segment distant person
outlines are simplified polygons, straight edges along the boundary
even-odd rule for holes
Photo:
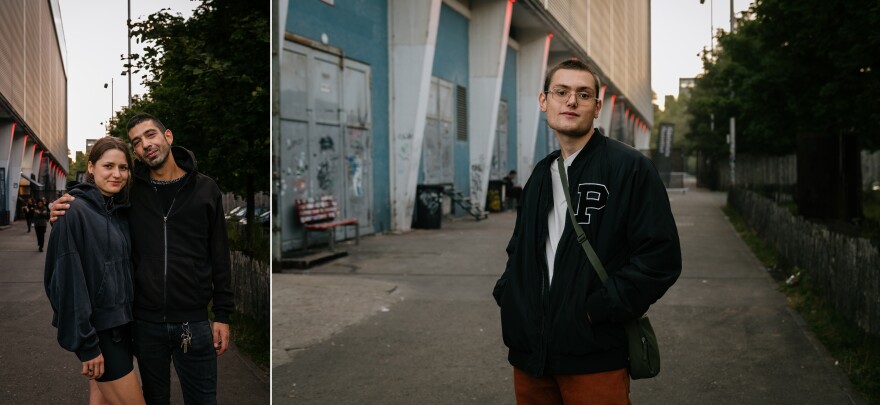
[[[517,172],[516,170],[511,170],[502,180],[505,190],[505,197],[508,203],[508,209],[514,209],[518,207],[518,203],[521,195],[522,190],[520,186],[516,184]]]
[[[43,199],[38,199],[35,207],[31,210],[31,214],[35,233],[36,233],[39,252],[43,252],[45,238],[45,234],[49,218],[49,211]]]
[[[74,352],[82,363],[81,374],[89,378],[90,404],[144,404],[143,394],[133,369],[133,354],[131,344],[133,285],[129,227],[127,217],[131,160],[126,144],[117,138],[105,137],[96,142],[89,156],[87,180],[69,192],[77,199],[70,204],[65,220],[56,223],[51,234],[45,265],[44,285],[54,313],[52,323],[58,330],[58,341],[64,349]],[[40,216],[38,207],[36,233],[40,235]],[[48,214],[41,199],[37,205],[43,207],[45,224]]]
[[[134,167],[129,218],[131,224],[135,285],[133,313],[135,319],[134,336],[135,350],[147,404],[168,404],[170,400],[170,369],[172,360],[180,381],[185,404],[216,404],[217,376],[217,357],[226,352],[230,341],[229,322],[234,305],[230,282],[231,266],[221,194],[218,186],[212,179],[198,171],[195,158],[191,152],[180,147],[172,147],[173,135],[155,116],[140,113],[128,121],[128,135],[137,161]],[[51,212],[53,218],[64,214],[70,196],[63,196],[55,202]],[[213,308],[214,322],[208,320],[209,303]]]
[[[514,231],[506,250],[508,258],[505,270],[495,286],[493,294],[499,306],[504,343],[509,348],[508,361],[513,367],[514,390],[518,404],[629,404],[628,346],[623,324],[639,317],[673,285],[682,270],[679,239],[666,191],[652,162],[635,149],[606,137],[592,126],[603,104],[596,93],[600,87],[597,75],[583,62],[569,59],[550,69],[537,100],[561,147],[537,163],[524,188]],[[602,284],[574,233],[565,192],[569,195],[576,218],[607,271],[609,278]],[[560,163],[570,185],[567,190],[562,185]]]
[[[32,198],[29,198],[23,208],[24,214],[26,220],[27,226],[27,233],[31,232],[31,229],[34,217],[34,210],[36,206]]]

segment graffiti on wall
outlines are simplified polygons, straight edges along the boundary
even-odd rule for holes
[[[471,196],[471,201],[475,203],[474,206],[480,206],[484,205],[478,199],[479,192],[482,188],[485,164],[485,156],[481,154],[477,160],[478,163],[471,165],[471,188],[470,192]]]
[[[333,182],[332,171],[331,165],[329,160],[324,160],[319,163],[317,175],[318,185],[320,189],[328,193],[332,193]]]

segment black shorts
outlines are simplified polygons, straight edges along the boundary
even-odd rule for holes
[[[96,332],[99,339],[99,346],[104,359],[104,373],[101,378],[96,379],[96,381],[103,382],[113,381],[125,376],[133,370],[132,340],[131,333],[131,323]]]

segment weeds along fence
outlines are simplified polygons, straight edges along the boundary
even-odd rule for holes
[[[778,206],[771,200],[751,191],[735,188],[728,192],[728,204],[742,215],[745,221],[763,237],[774,245],[784,261],[801,269],[809,280],[812,287],[843,316],[872,335],[880,336],[880,252],[869,239],[851,237],[831,232],[822,226],[792,215],[786,208]]]
[[[268,262],[263,262],[253,259],[239,251],[231,251],[231,280],[234,297],[236,312],[246,315],[259,322],[268,324],[269,320],[270,274]]]

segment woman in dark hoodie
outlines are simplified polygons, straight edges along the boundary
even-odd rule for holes
[[[82,364],[81,374],[89,379],[91,404],[108,402],[112,404],[144,404],[143,394],[133,370],[130,325],[132,321],[133,282],[129,226],[127,216],[131,161],[127,145],[117,138],[105,137],[96,142],[89,155],[86,182],[77,185],[68,193],[76,197],[65,216],[54,224],[49,240],[45,269],[44,284],[54,312],[52,323],[58,330],[58,341],[63,348],[76,354]]]

